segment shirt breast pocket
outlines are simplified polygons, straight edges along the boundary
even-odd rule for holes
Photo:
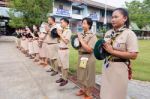
[[[114,48],[118,50],[125,51],[126,49],[126,41],[124,40],[119,40],[121,39],[117,40],[116,40],[113,45]]]

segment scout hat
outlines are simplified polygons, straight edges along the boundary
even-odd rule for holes
[[[60,37],[59,36],[57,32],[57,28],[55,28],[51,30],[51,37],[54,38]]]
[[[103,39],[101,39],[97,41],[94,48],[94,54],[96,58],[96,59],[101,60],[105,59],[106,57],[110,55],[108,52],[107,53],[103,47],[104,42],[105,44],[105,40]]]
[[[79,40],[77,35],[72,35],[71,38],[71,44],[73,48],[78,49],[81,47],[81,44]]]

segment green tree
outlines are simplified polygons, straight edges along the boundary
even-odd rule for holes
[[[34,24],[38,24],[38,26],[41,22],[46,20],[47,14],[52,12],[53,4],[53,0],[12,0],[10,1],[10,5],[11,11],[10,9],[9,13],[11,20],[10,19],[9,25],[13,27],[20,27],[28,25],[28,26],[32,26]]]
[[[149,21],[150,17],[150,1],[149,0],[145,0],[142,2],[135,0],[131,1],[133,2],[126,2],[126,6],[129,12],[129,16],[132,22],[133,21],[134,22],[141,28],[150,23],[150,19]]]
[[[144,3],[143,8],[145,14],[146,12],[146,18],[148,19],[148,23],[150,23],[150,0],[144,0],[143,3]]]

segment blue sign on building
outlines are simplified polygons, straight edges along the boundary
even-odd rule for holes
[[[88,17],[92,19],[93,20],[98,21],[99,19],[97,13],[95,12],[96,13],[91,13]]]
[[[61,9],[57,8],[56,13],[58,15],[63,16],[70,17],[70,13],[69,10]]]

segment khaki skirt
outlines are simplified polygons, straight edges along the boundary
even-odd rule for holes
[[[28,45],[29,54],[34,54],[33,46],[33,42],[31,40],[30,42],[29,40]]]
[[[38,40],[33,40],[33,52],[37,54],[38,52],[39,54],[39,51]]]
[[[103,66],[102,71],[102,77],[101,90],[100,95],[101,99],[126,99],[127,94],[128,80],[128,69],[125,63],[123,62],[111,62],[110,61],[109,66],[107,69],[105,65]]]
[[[20,47],[21,40],[19,39],[21,38],[15,38],[16,46],[19,46]]]
[[[47,48],[47,43],[42,43],[42,46],[39,50],[40,57],[45,57],[46,58],[48,53]]]
[[[95,75],[96,77],[95,72],[96,74],[95,68],[96,60],[93,54],[79,54],[78,62],[77,71],[77,78],[79,83],[87,87],[93,87],[95,84]],[[78,65],[80,65],[80,60],[83,56],[84,57],[88,58],[88,62],[87,63],[86,68],[82,68]]]
[[[28,50],[28,41],[29,40],[25,39],[23,40],[22,41],[22,46],[24,50]]]
[[[20,45],[23,49],[23,40],[21,38],[20,43]]]

